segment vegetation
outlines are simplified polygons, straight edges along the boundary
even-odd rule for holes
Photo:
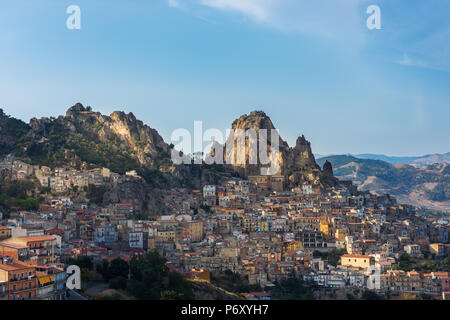
[[[137,299],[144,300],[177,299],[193,299],[194,295],[190,283],[179,274],[175,272],[170,272],[165,264],[166,260],[160,256],[156,249],[152,249],[142,256],[134,256],[130,263],[131,282],[130,291]]]
[[[261,287],[258,285],[250,285],[247,279],[242,277],[239,273],[235,273],[230,270],[227,270],[223,273],[217,273],[211,274],[211,283],[228,291],[239,294],[240,293],[250,292],[257,291],[261,291]]]
[[[81,273],[81,280],[84,282],[88,282],[93,280],[95,276],[92,272],[93,267],[93,263],[91,258],[86,256],[81,256],[83,257],[74,258],[70,258],[68,262],[69,265],[76,265],[80,267]]]
[[[102,275],[105,282],[109,282],[113,279],[122,278],[127,279],[129,274],[129,264],[124,260],[119,257],[111,261],[111,265],[107,260],[103,260],[101,265],[97,265],[97,272]]]
[[[406,253],[403,253],[399,258],[396,265],[393,266],[393,269],[403,270],[407,272],[414,270],[419,272],[423,272],[427,273],[439,270],[445,272],[450,272],[450,257],[442,258],[444,259],[438,260],[434,259],[432,255],[425,253],[425,255],[429,259],[419,259],[413,258]]]
[[[16,147],[16,143],[24,139],[31,128],[27,124],[22,121],[9,116],[5,114],[3,110],[0,107],[0,126],[1,130],[0,135],[0,155],[7,154],[13,151]]]
[[[340,260],[341,256],[347,253],[346,249],[333,249],[333,250],[326,252],[321,252],[317,250],[314,251],[313,254],[314,257],[319,257],[323,259],[328,261],[328,263],[334,266],[337,266],[340,262]]]
[[[86,193],[86,197],[88,198],[90,204],[96,204],[98,205],[103,203],[104,194],[106,193],[107,189],[105,186],[96,186],[91,184],[90,183],[86,189],[85,188]]]
[[[109,287],[113,289],[121,289],[125,290],[127,287],[127,279],[121,276],[119,276],[114,278],[109,281]]]
[[[362,299],[365,300],[383,300],[383,297],[377,294],[373,291],[367,290],[365,290],[362,295]]]
[[[4,210],[9,212],[13,207],[19,210],[24,210],[28,211],[32,210],[34,211],[39,208],[39,203],[37,199],[29,195],[34,195],[35,186],[34,182],[30,180],[26,180],[22,181],[12,180],[14,181],[4,181],[0,186],[0,209]]]
[[[314,287],[313,283],[306,282],[300,279],[296,278],[290,278],[277,283],[270,291],[273,299],[280,300],[313,300],[314,296],[313,291]]]

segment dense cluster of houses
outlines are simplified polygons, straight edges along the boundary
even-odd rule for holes
[[[206,185],[197,190],[177,188],[165,191],[164,211],[172,214],[150,216],[144,220],[136,220],[133,203],[119,203],[92,207],[85,203],[77,203],[64,196],[55,199],[49,204],[42,204],[38,212],[16,212],[0,226],[0,299],[64,299],[63,268],[70,257],[89,256],[96,262],[117,257],[128,259],[151,248],[157,248],[166,259],[169,268],[190,277],[194,274],[231,271],[243,275],[250,284],[260,284],[261,291],[246,294],[253,299],[269,299],[262,289],[284,279],[295,277],[314,282],[320,288],[366,288],[380,292],[406,293],[423,292],[439,296],[447,296],[450,290],[449,273],[438,270],[428,273],[393,269],[402,253],[419,259],[426,253],[439,260],[449,256],[449,222],[444,219],[426,219],[416,214],[415,207],[397,204],[393,197],[354,192],[349,182],[325,191],[318,185],[306,184],[294,189],[286,190],[282,176],[257,176],[246,179],[232,178],[218,185]],[[17,176],[23,171],[25,176],[32,174],[54,191],[63,191],[70,186],[119,181],[120,177],[106,169],[98,169],[82,172],[71,169],[50,170],[15,162]],[[327,253],[345,248],[345,253],[333,265],[327,258]]]

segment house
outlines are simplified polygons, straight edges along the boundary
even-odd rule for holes
[[[56,262],[55,252],[56,242],[56,237],[49,235],[39,235],[37,236],[30,236],[11,238],[7,239],[2,242],[3,243],[11,244],[21,246],[27,246],[30,251],[30,255],[34,255],[38,257],[36,263],[39,265],[44,265]]]
[[[429,249],[431,253],[435,254],[437,256],[444,256],[445,254],[445,245],[442,243],[433,243],[429,245]]]
[[[0,225],[0,241],[4,240],[11,237],[11,232],[12,232],[11,228],[3,226]]]
[[[109,243],[116,242],[118,238],[118,235],[114,225],[107,223],[101,223],[94,226],[94,241],[98,243]]]
[[[128,236],[129,247],[135,249],[140,249],[147,250],[148,248],[148,233],[144,232],[130,232],[129,231]]]
[[[0,264],[0,282],[8,282],[8,300],[30,300],[35,298],[37,294],[37,289],[36,268],[29,264],[19,261],[14,261],[3,264]]]
[[[346,254],[341,256],[341,265],[347,267],[353,267],[365,269],[369,267],[370,266],[375,264],[375,258],[371,256],[363,255]]]
[[[420,245],[416,244],[409,244],[404,247],[405,252],[410,255],[412,256],[416,256],[417,257],[421,256],[421,254]]]

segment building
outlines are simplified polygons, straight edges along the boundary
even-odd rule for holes
[[[100,223],[102,224],[95,225],[94,228],[94,241],[98,243],[109,243],[116,242],[118,238],[118,235],[114,225],[107,223]]]
[[[4,264],[0,264],[0,282],[8,282],[8,300],[30,300],[35,298],[37,294],[37,289],[36,268],[29,264],[19,261],[15,261],[11,262],[8,262]]]
[[[54,284],[55,283],[53,275],[48,275],[47,273],[38,271],[36,272],[37,282],[37,291],[36,298],[40,300],[54,300],[55,291]]]
[[[442,243],[433,243],[429,245],[430,252],[436,255],[437,256],[444,256],[445,252],[445,245]]]
[[[313,193],[313,186],[311,184],[307,184],[302,186],[302,194],[305,195],[309,195]]]
[[[0,241],[4,240],[11,237],[11,232],[12,232],[11,228],[3,226],[0,225]]]
[[[28,246],[20,244],[10,243],[4,242],[0,242],[0,256],[9,257],[15,260],[19,260],[25,262],[29,260],[30,256],[30,250]]]
[[[262,191],[270,191],[268,190],[277,191],[283,191],[284,189],[284,176],[280,175],[272,175],[274,176],[266,175],[260,175],[258,176],[249,176],[248,179],[250,184],[254,186],[257,190]]]
[[[189,230],[190,234],[191,241],[196,242],[203,240],[204,234],[203,221],[199,220],[183,222],[182,221],[181,226]]]
[[[147,250],[148,248],[148,233],[144,232],[130,232],[129,231],[128,236],[129,247],[135,249],[140,249]]]
[[[214,185],[205,185],[203,188],[203,197],[206,198],[215,197],[216,195],[216,186]]]
[[[352,267],[366,269],[371,266],[375,264],[375,258],[370,256],[364,255],[345,254],[341,256],[341,265],[347,267]]]
[[[38,236],[30,236],[11,238],[4,240],[2,243],[12,244],[22,246],[27,246],[30,251],[30,256],[37,256],[37,261],[35,262],[39,265],[44,265],[57,262],[56,261],[55,253],[56,239],[54,236],[46,235],[42,235]]]
[[[418,244],[409,244],[404,247],[405,252],[410,255],[413,256],[417,256],[415,257],[421,256],[421,252],[420,247]]]
[[[8,282],[6,281],[0,281],[0,301],[4,300],[8,300]]]

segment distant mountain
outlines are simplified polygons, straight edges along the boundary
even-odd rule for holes
[[[334,175],[341,180],[351,180],[363,191],[373,191],[379,194],[383,194],[388,193],[396,196],[400,203],[407,203],[419,206],[443,210],[450,210],[450,163],[438,163],[419,168],[406,164],[394,164],[379,160],[367,159],[360,159],[356,157],[347,155],[337,155],[324,157],[317,160],[318,165],[322,165],[328,160],[333,166]]]
[[[405,164],[409,164],[418,159],[422,158],[422,156],[409,156],[404,157],[400,156],[388,156],[381,154],[357,154],[352,156],[361,159],[365,159],[380,160],[394,164],[405,163]]]

